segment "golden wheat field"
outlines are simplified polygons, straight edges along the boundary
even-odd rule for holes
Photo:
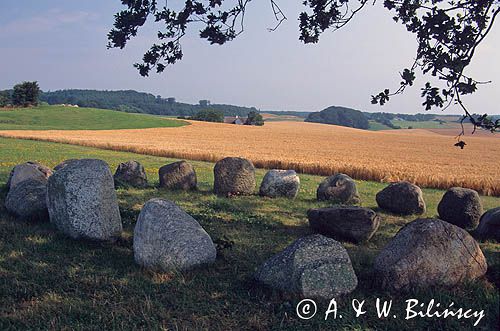
[[[227,156],[239,156],[251,159],[258,168],[290,168],[304,173],[327,175],[337,172],[345,173],[357,179],[384,181],[408,180],[424,187],[447,188],[454,186],[462,186],[475,189],[486,195],[500,195],[500,139],[493,137],[466,136],[467,147],[463,151],[452,145],[456,142],[453,137],[422,130],[366,131],[329,125],[298,122],[270,122],[261,127],[201,122],[192,122],[189,126],[169,128],[85,131],[0,131],[0,136],[50,141],[161,156],[208,161],[215,161]]]

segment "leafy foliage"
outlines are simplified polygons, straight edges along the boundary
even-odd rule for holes
[[[37,82],[36,81],[32,82],[24,82],[20,84],[15,85],[13,89],[12,96],[12,101],[13,105],[25,107],[38,105],[39,97],[40,93],[40,89]]]
[[[477,47],[484,39],[491,29],[500,10],[500,0],[384,0],[382,5],[392,13],[394,21],[403,24],[409,32],[415,35],[418,43],[415,60],[409,68],[402,69],[400,87],[391,93],[390,88],[372,96],[372,103],[383,105],[393,96],[404,92],[407,87],[414,85],[418,68],[423,75],[430,75],[442,82],[442,86],[434,86],[428,81],[422,89],[423,105],[427,111],[434,108],[445,109],[454,103],[463,110],[466,117],[472,119],[471,114],[462,102],[461,97],[475,92],[480,84],[484,83],[467,76],[465,70],[471,62]],[[159,73],[168,65],[183,58],[181,40],[190,24],[198,23],[201,27],[199,36],[212,44],[223,44],[234,39],[242,32],[246,7],[250,0],[208,0],[200,1],[186,0],[180,10],[176,11],[167,4],[161,8],[155,0],[121,0],[127,8],[115,15],[114,28],[108,33],[109,47],[125,47],[127,42],[138,34],[138,29],[145,24],[150,15],[154,17],[154,22],[163,23],[163,29],[157,33],[159,43],[154,44],[144,55],[142,63],[135,64],[141,75],[146,76],[154,69]],[[322,33],[328,30],[337,30],[347,25],[356,14],[369,4],[377,1],[359,0],[303,0],[304,10],[299,17],[300,40],[305,43],[317,43]],[[496,131],[500,128],[497,124],[485,117],[472,120],[474,126]],[[286,17],[274,0],[270,0],[272,9],[279,26]]]
[[[207,110],[202,110],[200,111],[195,115],[189,118],[195,120],[210,122],[224,122],[224,114],[220,111],[209,109],[205,109]]]
[[[264,125],[264,121],[262,115],[258,113],[255,111],[251,111],[248,115],[246,121],[245,120],[245,125],[249,125],[262,126]]]
[[[323,110],[319,112],[313,112],[306,118],[305,122],[312,122],[330,124],[343,126],[362,129],[369,129],[369,124],[368,120],[364,114],[360,111],[348,108],[332,106]]]

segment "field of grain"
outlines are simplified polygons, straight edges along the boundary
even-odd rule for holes
[[[454,186],[462,186],[475,189],[486,195],[500,195],[500,178],[497,173],[500,162],[500,140],[492,137],[466,137],[467,148],[463,150],[453,146],[455,140],[451,137],[421,129],[384,131],[374,132],[321,124],[294,122],[270,122],[261,127],[232,125],[192,121],[191,125],[175,128],[132,129],[127,130],[23,131],[0,131],[0,136],[50,141],[153,155],[207,161],[215,161],[227,156],[239,156],[251,159],[258,168],[291,168],[304,173],[327,175],[337,172],[343,172],[357,179],[384,181],[408,180],[424,187],[447,188]]]

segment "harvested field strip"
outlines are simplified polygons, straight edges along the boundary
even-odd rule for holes
[[[227,156],[239,156],[251,159],[258,168],[290,168],[300,172],[325,176],[337,172],[343,172],[357,179],[381,181],[387,182],[401,180],[408,180],[422,186],[445,189],[454,186],[473,188],[486,195],[500,195],[500,180],[497,167],[500,163],[500,140],[493,137],[467,137],[467,147],[464,151],[454,147],[454,138],[422,130],[412,130],[375,132],[311,123],[281,122],[268,123],[262,127],[255,127],[199,122],[193,122],[189,126],[174,128],[134,129],[128,130],[72,131],[0,131],[0,136],[57,142],[151,155],[213,162]]]

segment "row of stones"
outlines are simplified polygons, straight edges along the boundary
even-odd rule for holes
[[[398,289],[411,286],[444,285],[453,285],[461,281],[480,277],[486,270],[486,261],[475,240],[465,231],[451,224],[438,220],[417,220],[404,227],[383,250],[375,261],[374,269],[380,274],[380,279],[386,286]],[[47,203],[50,219],[60,230],[74,238],[109,240],[120,235],[122,228],[113,181],[108,166],[101,160],[77,160],[60,167],[46,182]],[[147,202],[139,215],[134,232],[134,254],[136,262],[141,265],[162,270],[186,269],[213,262],[216,255],[215,247],[210,237],[194,219],[170,201],[154,199]],[[256,278],[267,285],[287,291],[298,292],[305,296],[329,296],[347,293],[356,288],[357,280],[348,255],[342,245],[333,239],[318,235],[300,239],[262,265],[256,274]],[[352,219],[354,224],[359,217],[352,216],[361,209],[344,209],[350,207],[339,207],[330,209],[310,210],[309,215],[312,228],[315,219],[322,219],[329,223],[336,223],[332,213],[337,215],[336,219]],[[20,182],[14,172],[9,181],[10,189],[6,203],[10,200],[9,195],[27,182],[44,183],[32,178]],[[357,226],[344,222],[356,232]],[[28,191],[24,200],[29,200]]]

